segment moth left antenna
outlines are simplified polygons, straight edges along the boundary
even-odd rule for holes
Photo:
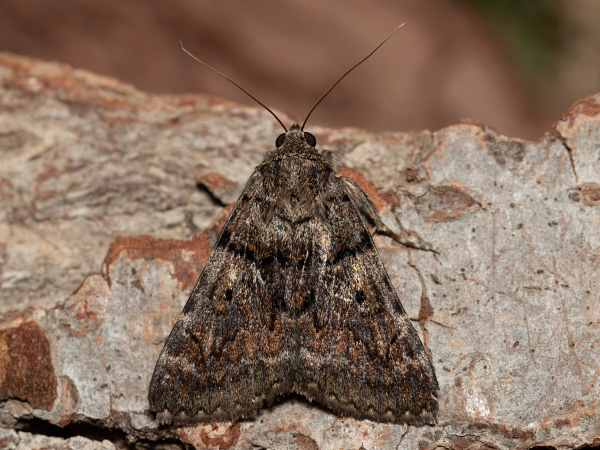
[[[185,48],[184,48],[181,39],[180,42],[180,48],[192,58],[199,63],[214,73],[225,79],[231,83],[247,95],[266,110],[277,120],[286,132],[289,131],[284,124],[272,110],[259,100],[252,94],[238,83],[226,75],[215,69],[209,65],[198,58]]]
[[[303,130],[309,118],[312,113],[316,108],[339,83],[350,73],[369,58],[400,28],[406,24],[402,22],[402,24],[398,26],[373,50],[366,56],[350,68],[330,86],[330,87],[317,101],[310,110],[307,115],[300,129]]]

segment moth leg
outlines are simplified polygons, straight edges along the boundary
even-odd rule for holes
[[[390,229],[382,220],[379,212],[370,198],[358,184],[346,176],[342,176],[337,178],[343,182],[358,209],[362,215],[367,217],[370,222],[374,225],[376,232],[384,233],[396,241],[403,245],[417,249],[439,253],[432,245],[424,240],[414,232],[410,232],[406,230],[399,224],[400,230],[399,234]]]

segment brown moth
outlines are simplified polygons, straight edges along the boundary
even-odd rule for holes
[[[340,415],[379,421],[419,425],[436,423],[438,385],[432,364],[393,287],[362,216],[398,241],[407,243],[384,225],[373,203],[359,186],[346,177],[336,177],[334,168],[316,149],[315,136],[302,130],[312,111],[340,80],[370,56],[391,36],[393,32],[377,48],[338,79],[312,108],[301,127],[295,123],[288,131],[271,110],[286,131],[277,138],[276,147],[255,169],[230,215],[200,276],[158,359],[150,385],[149,402],[160,423],[199,421],[232,421],[256,415],[260,408],[287,394],[296,393],[315,401]],[[227,77],[219,73],[257,101],[253,96]]]

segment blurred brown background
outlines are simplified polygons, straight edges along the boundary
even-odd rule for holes
[[[301,120],[314,102],[340,74],[365,55],[398,24],[408,22],[368,63],[344,80],[311,117],[311,124],[364,127],[373,130],[437,129],[465,118],[477,119],[507,135],[531,139],[539,138],[569,105],[581,98],[600,91],[600,2],[596,0],[409,0],[403,1],[317,0],[174,0],[170,1],[126,0],[76,0],[68,2],[45,0],[21,0],[0,2],[0,50],[64,62],[125,80],[143,90],[160,93],[202,92],[249,104],[251,100],[225,81],[198,65],[177,48],[179,39],[198,57],[232,77],[272,108],[286,112]]]

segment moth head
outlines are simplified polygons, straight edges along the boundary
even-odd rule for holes
[[[280,134],[277,138],[275,143],[277,148],[281,147],[284,143],[287,135],[293,133],[297,139],[299,137],[311,147],[315,148],[316,144],[316,139],[314,135],[308,132],[303,131],[297,126],[292,126],[290,130],[285,133]]]

